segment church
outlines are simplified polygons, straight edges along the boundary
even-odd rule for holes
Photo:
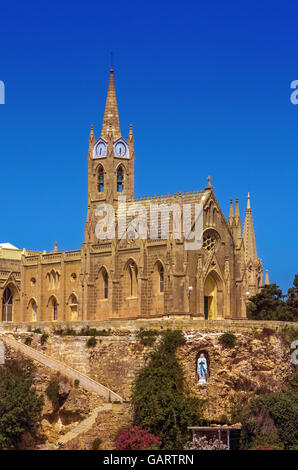
[[[100,136],[95,136],[91,125],[88,155],[88,204],[83,243],[81,249],[74,251],[59,251],[56,242],[52,253],[20,250],[8,243],[0,243],[0,300],[2,307],[2,322],[96,321],[117,319],[158,318],[179,316],[200,318],[206,320],[246,318],[246,306],[249,296],[256,294],[263,284],[262,260],[258,259],[249,194],[243,227],[241,221],[238,198],[234,203],[231,198],[229,215],[226,219],[216,198],[210,176],[205,188],[170,194],[157,195],[134,198],[134,166],[135,158],[133,129],[131,125],[126,139],[122,136],[115,90],[114,71],[111,67],[104,117]],[[195,250],[185,250],[185,239],[173,237],[173,221],[171,217],[169,237],[145,238],[130,236],[128,230],[122,238],[99,239],[96,234],[98,205],[109,204],[117,211],[119,196],[125,198],[128,206],[137,205],[147,208],[157,203],[181,206],[188,204],[200,204],[203,209],[203,229],[201,246]],[[270,283],[266,274],[265,283]]]

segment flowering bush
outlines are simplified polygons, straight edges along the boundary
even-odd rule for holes
[[[272,450],[272,449],[267,443],[261,446],[262,445],[256,445],[255,450]]]
[[[212,439],[208,440],[206,436],[201,436],[203,437],[196,438],[195,437],[193,441],[189,442],[185,448],[185,450],[228,450],[228,446],[218,439]]]
[[[129,426],[120,430],[114,442],[115,446],[117,450],[139,450],[158,449],[162,443],[160,438],[137,426]]]

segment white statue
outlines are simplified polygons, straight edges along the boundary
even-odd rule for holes
[[[198,359],[197,364],[197,371],[199,379],[198,383],[199,385],[206,384],[207,380],[207,375],[208,369],[207,360],[204,354],[202,353],[201,353]]]

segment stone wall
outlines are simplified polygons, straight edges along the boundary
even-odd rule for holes
[[[222,322],[203,322],[205,328],[189,328],[190,322],[185,322],[183,330],[187,339],[186,345],[178,349],[178,354],[187,380],[193,394],[208,399],[205,409],[205,415],[206,419],[218,421],[222,415],[229,415],[233,405],[237,403],[245,403],[251,395],[261,390],[278,391],[284,388],[291,373],[291,368],[289,348],[283,337],[279,324],[272,322],[271,328],[269,322]],[[96,348],[86,348],[87,337],[72,336],[64,337],[51,335],[44,347],[44,352],[49,355],[89,376],[119,394],[126,400],[130,400],[131,386],[136,373],[143,365],[151,348],[145,347],[141,344],[137,336],[138,329],[130,330],[121,329],[114,327],[109,336],[98,337]],[[209,374],[207,386],[199,386],[196,371],[196,360],[201,351],[205,352],[209,361]],[[233,348],[223,347],[219,341],[219,335],[228,330],[233,331],[237,339],[236,344]],[[20,333],[21,338],[28,335],[35,336],[31,346],[40,349],[39,336],[32,333]]]

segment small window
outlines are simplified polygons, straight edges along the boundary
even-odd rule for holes
[[[123,184],[124,176],[122,167],[119,167],[117,171],[117,192],[122,192],[123,190]]]
[[[103,167],[99,167],[98,176],[98,191],[102,193],[103,191],[104,193],[104,172]]]
[[[160,267],[159,273],[160,287],[160,291],[161,293],[164,292],[164,269],[162,265]]]
[[[32,304],[32,321],[36,321],[37,319],[37,306],[35,301],[33,301]]]
[[[53,302],[53,319],[54,321],[57,320],[58,314],[58,305],[55,299]]]
[[[104,299],[108,299],[108,285],[109,281],[108,280],[108,276],[107,272],[104,272]]]

